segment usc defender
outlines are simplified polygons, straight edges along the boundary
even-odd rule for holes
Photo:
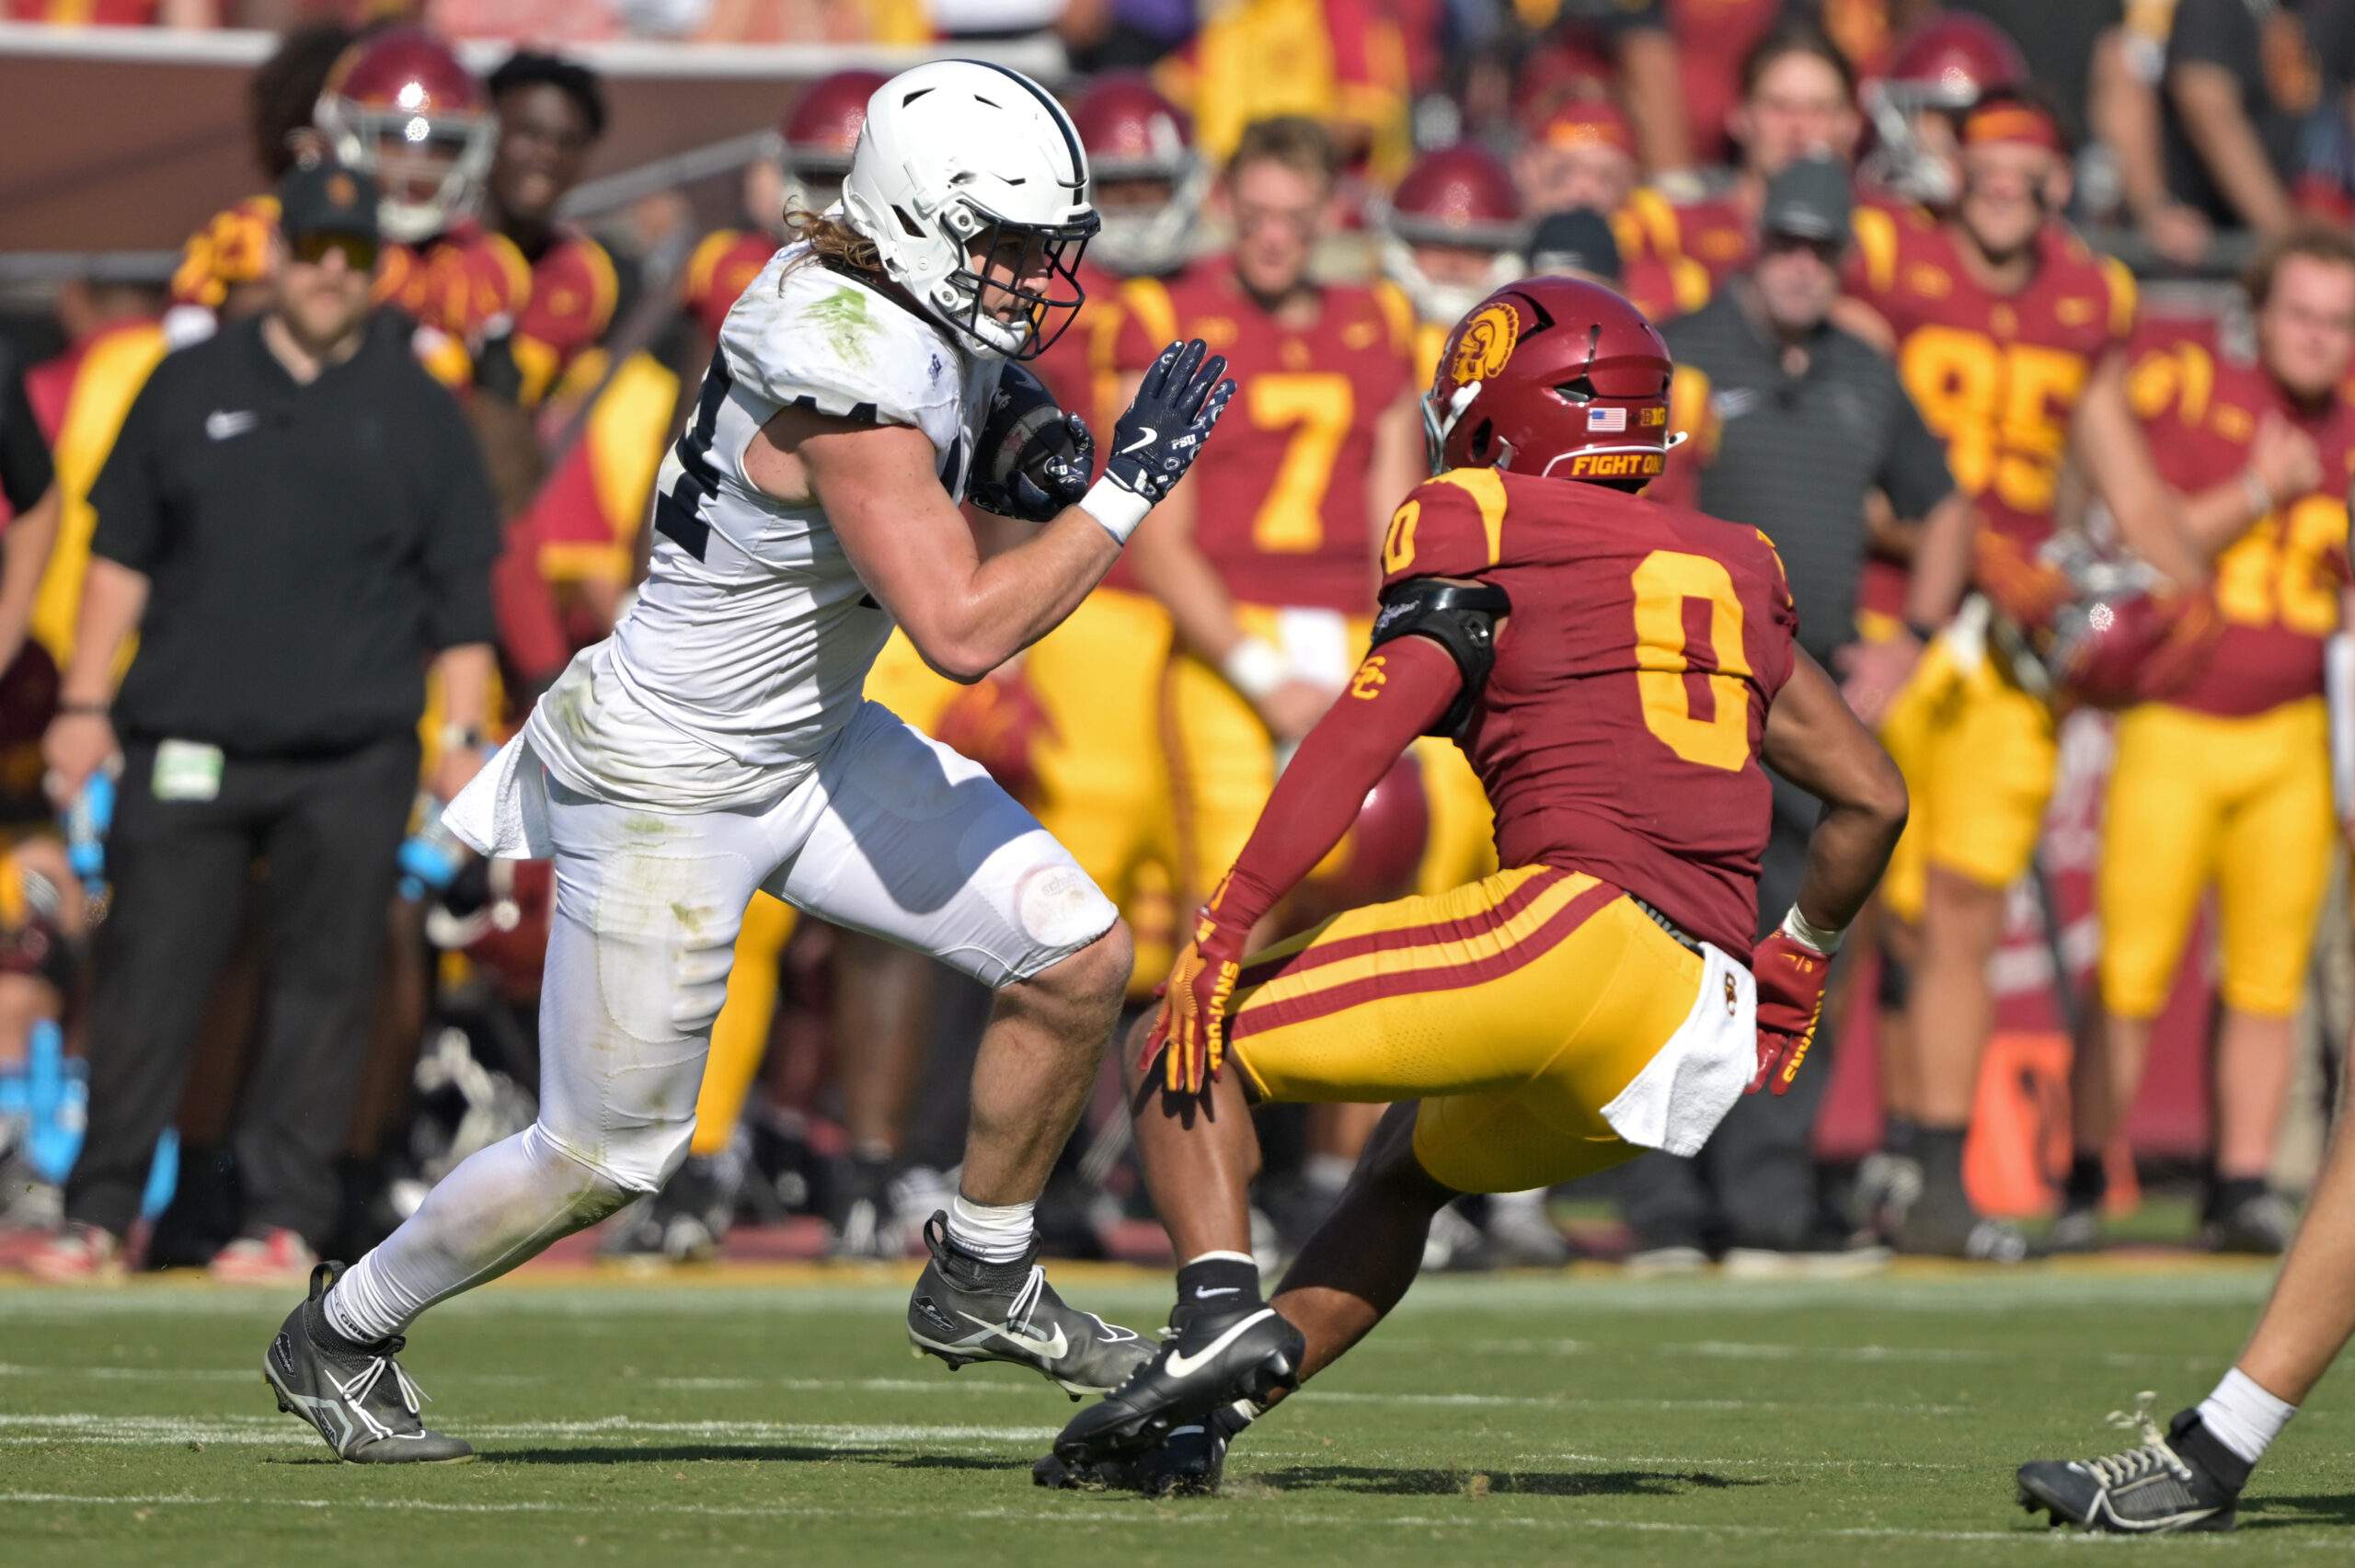
[[[1306,739],[1170,977],[1166,1003],[1126,1052],[1145,1173],[1182,1265],[1169,1334],[1156,1357],[1064,1429],[1041,1480],[1143,1453],[1143,1484],[1192,1489],[1213,1483],[1227,1437],[1370,1331],[1413,1282],[1430,1217],[1454,1196],[1569,1180],[1653,1148],[1693,1153],[1748,1086],[1792,1081],[1813,1031],[1832,948],[1877,879],[1904,818],[1904,791],[1893,766],[1794,641],[1795,613],[1775,548],[1757,532],[1635,495],[1663,466],[1671,362],[1657,331],[1612,291],[1579,280],[1538,278],[1500,290],[1457,328],[1427,402],[1433,473],[1396,512],[1384,544],[1384,614],[1348,692]],[[1500,873],[1443,894],[1361,909],[1257,955],[1245,947],[1256,919],[1340,837],[1368,784],[1423,734],[1451,736],[1476,767],[1497,806]],[[1258,1155],[1248,1107],[1256,1101],[1395,1100],[1345,1196],[1268,1304],[1250,1257],[1246,1192]],[[1770,787],[1762,761],[1825,800],[1804,884],[1782,931],[1753,947],[1755,881],[1769,830]]]
[[[2052,531],[2058,474],[2080,422],[2103,433],[2075,441],[2076,455],[2140,554],[2177,580],[2197,580],[2174,542],[2168,509],[2126,470],[2121,454],[2136,443],[2124,409],[2122,348],[2135,319],[2134,284],[2120,266],[2097,258],[2050,217],[2067,198],[2068,155],[2051,113],[2013,95],[1989,94],[1961,122],[1961,193],[1950,216],[1866,210],[1848,292],[1885,319],[1901,380],[1932,430],[1946,441],[1955,483],[1982,513],[1974,595],[1949,633],[1936,637],[1886,715],[1882,734],[1907,777],[1916,808],[1886,888],[1892,911],[1921,925],[1922,953],[1908,1007],[1921,1070],[1916,1114],[1925,1192],[1906,1216],[1900,1242],[1907,1250],[2016,1261],[2025,1250],[2016,1230],[1976,1217],[1962,1188],[1960,1155],[1994,1005],[1984,970],[2001,933],[2005,888],[2028,868],[2053,780],[2054,717],[2045,699],[2024,687],[1987,627],[1997,617],[2021,628],[2041,624],[2052,604],[2037,553]]]
[[[2355,474],[2355,407],[2345,383],[2355,358],[2355,243],[2318,225],[2271,241],[2248,276],[2257,351],[2248,361],[2172,337],[2139,343],[2128,393],[2160,475],[2181,498],[2189,544],[2211,560],[2223,632],[2202,672],[2164,700],[2131,707],[2120,717],[2098,887],[2108,1072],[2088,1075],[2074,1099],[2079,1175],[2071,1185],[2072,1242],[2085,1245],[2095,1236],[2101,1152],[2139,1087],[2154,1021],[2168,996],[2200,900],[2214,886],[2221,928],[2223,1018],[2217,1040],[2217,1186],[2211,1204],[2209,1240],[2232,1251],[2280,1252],[2287,1243],[2287,1214],[2265,1186],[2292,1059],[2292,1020],[2301,998],[2336,838],[2325,699],[2325,641],[2340,629],[2349,575],[2347,489]]]

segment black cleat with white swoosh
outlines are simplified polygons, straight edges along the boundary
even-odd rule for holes
[[[1254,1295],[1248,1301],[1234,1303],[1180,1301],[1158,1353],[1102,1401],[1074,1417],[1055,1441],[1054,1454],[1075,1470],[1152,1449],[1170,1439],[1178,1428],[1203,1425],[1217,1410],[1243,1401],[1258,1407],[1298,1387],[1305,1344],[1302,1332]]]
[[[916,1284],[908,1310],[908,1333],[914,1354],[936,1356],[955,1370],[973,1362],[1000,1361],[1032,1368],[1064,1389],[1073,1398],[1114,1388],[1153,1356],[1154,1345],[1133,1332],[1063,1304],[1036,1261],[1038,1242],[1018,1261],[1000,1264],[970,1257],[948,1241],[945,1212],[936,1212],[923,1230],[931,1259]]]
[[[334,1332],[324,1318],[324,1297],[344,1265],[323,1262],[312,1270],[308,1298],[291,1313],[265,1354],[265,1380],[276,1393],[280,1409],[312,1425],[341,1460],[359,1463],[428,1463],[469,1461],[475,1455],[466,1442],[425,1429],[419,1416],[422,1393],[394,1357],[405,1344],[400,1336],[358,1346]]]

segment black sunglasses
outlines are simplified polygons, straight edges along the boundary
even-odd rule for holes
[[[376,239],[357,234],[330,231],[312,231],[292,236],[289,248],[294,259],[307,265],[318,265],[332,251],[340,251],[349,268],[357,272],[373,272],[379,256],[380,245]]]

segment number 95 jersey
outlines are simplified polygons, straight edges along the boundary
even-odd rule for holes
[[[1477,579],[1503,589],[1512,603],[1492,668],[1461,742],[1494,805],[1499,864],[1581,869],[1648,901],[1692,935],[1740,955],[1754,941],[1756,881],[1770,827],[1772,788],[1759,761],[1767,710],[1794,668],[1796,615],[1777,553],[1758,531],[1587,484],[1478,469],[1456,469],[1419,486],[1393,517],[1383,552],[1386,585],[1426,577]],[[1357,678],[1379,680],[1379,647]]]
[[[936,450],[938,477],[952,504],[964,496],[973,438],[1003,366],[961,353],[941,329],[851,278],[828,270],[798,245],[777,252],[730,309],[691,418],[658,474],[651,572],[634,606],[606,642],[582,653],[534,711],[530,731],[536,751],[567,785],[603,799],[657,800],[692,810],[773,797],[798,779],[863,704],[865,681],[893,624],[860,578],[820,505],[788,506],[764,494],[745,475],[741,461],[753,436],[784,407],[922,430]]]
[[[2056,479],[2074,414],[2097,365],[2131,332],[2137,303],[2132,278],[2116,260],[2096,258],[2074,234],[2050,224],[2039,240],[2038,267],[2029,284],[2013,295],[1992,290],[1972,280],[1947,227],[1919,208],[1860,207],[1847,289],[1879,313],[1896,336],[1899,376],[1932,431],[1946,442],[1956,486],[1978,502],[1993,532],[2030,554],[2052,532]]]

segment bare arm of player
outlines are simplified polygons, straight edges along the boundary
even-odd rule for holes
[[[2320,487],[2325,476],[2319,452],[2312,439],[2270,410],[2261,418],[2250,444],[2246,469],[2226,480],[2181,498],[2183,523],[2188,541],[2204,560],[2212,560],[2280,505]]]
[[[1944,498],[1923,521],[1914,543],[1905,608],[1907,622],[1924,627],[1942,626],[1955,612],[1969,587],[1975,539],[1982,519],[1968,497],[1958,491]]]
[[[1617,52],[1626,108],[1635,127],[1645,169],[1651,174],[1691,168],[1694,163],[1678,50],[1672,35],[1659,27],[1631,28],[1622,35]]]
[[[1232,598],[1212,563],[1193,543],[1199,492],[1191,476],[1181,482],[1140,526],[1131,543],[1128,559],[1140,585],[1168,612],[1180,643],[1212,667],[1225,672],[1246,639],[1235,618]],[[1243,692],[1271,733],[1286,742],[1304,735],[1331,704],[1332,692],[1311,683],[1282,675],[1260,690]],[[1135,396],[1142,381],[1141,372],[1122,375],[1118,396],[1122,405]],[[1386,512],[1376,524],[1386,523]]]
[[[0,670],[8,668],[21,648],[54,543],[62,507],[62,490],[53,483],[39,500],[0,532]]]
[[[2166,74],[2165,88],[2179,114],[2186,135],[2224,198],[2250,227],[2265,234],[2287,227],[2293,216],[2292,202],[2244,109],[2239,82],[2226,67],[2206,63],[2187,63],[2174,66]]]
[[[2076,409],[2071,429],[2074,458],[2109,509],[2124,543],[2142,560],[2180,585],[2197,585],[2207,578],[2206,562],[2188,543],[2180,499],[2159,474],[2126,393],[2124,355],[2112,351],[2096,368]]]
[[[2098,40],[2091,63],[2087,118],[2102,143],[2114,150],[2124,202],[2156,252],[2178,265],[2193,265],[2205,254],[2211,237],[2210,226],[2199,212],[2174,200],[2166,186],[2163,159],[2162,115],[2157,92],[2132,66],[2125,28],[2111,28]]]
[[[75,645],[61,681],[58,713],[43,737],[42,750],[52,798],[62,805],[75,797],[89,776],[121,750],[107,711],[112,695],[118,658],[123,643],[140,623],[149,595],[150,578],[109,558],[94,555],[90,559],[77,616]]]
[[[1410,384],[1375,421],[1367,496],[1375,555],[1396,508],[1414,488],[1428,477],[1419,392]]]
[[[1238,981],[1249,933],[1264,915],[1335,847],[1356,818],[1368,794],[1407,746],[1442,715],[1463,689],[1463,677],[1452,655],[1436,641],[1408,635],[1384,644],[1361,666],[1346,694],[1308,734],[1281,777],[1239,858],[1200,914],[1192,939],[1178,957],[1141,1065],[1148,1065],[1167,1042],[1165,1081],[1172,1091],[1198,1093],[1218,1072],[1223,1056],[1223,1008]]]
[[[1109,568],[1121,548],[1101,522],[1080,507],[1068,508],[1029,539],[986,561],[981,560],[970,530],[940,482],[931,440],[911,427],[867,424],[788,407],[773,418],[746,447],[745,474],[763,492],[791,505],[821,501],[855,568],[929,666],[952,681],[973,683],[1064,620]]]
[[[1768,711],[1763,755],[1770,767],[1824,803],[1809,841],[1808,865],[1796,903],[1809,924],[1836,933],[1849,925],[1878,881],[1907,818],[1907,795],[1902,779],[1888,753],[1848,709],[1830,678],[1806,653],[1799,651],[1792,673]]]

